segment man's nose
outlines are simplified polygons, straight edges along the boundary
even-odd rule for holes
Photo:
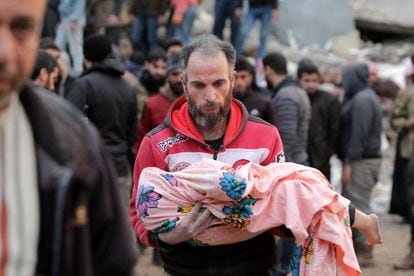
[[[0,26],[0,63],[4,63],[11,59],[13,56],[14,43],[13,42],[14,39],[12,35],[8,29],[3,26]]]
[[[204,99],[208,101],[214,101],[216,98],[216,92],[214,88],[210,86],[208,86],[205,88],[204,95]]]

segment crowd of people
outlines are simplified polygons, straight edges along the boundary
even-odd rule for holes
[[[295,170],[311,167],[321,171],[320,183],[331,179],[330,159],[335,155],[342,161],[341,191],[346,207],[340,217],[352,233],[353,251],[361,268],[375,265],[373,245],[381,242],[377,217],[371,214],[371,193],[378,179],[381,162],[381,141],[384,135],[384,113],[389,112],[391,128],[398,135],[390,212],[400,215],[411,227],[410,253],[394,269],[414,270],[414,90],[414,53],[411,66],[406,72],[407,87],[402,91],[378,78],[375,64],[367,61],[347,64],[341,68],[341,76],[332,82],[325,76],[320,65],[307,57],[299,62],[295,76],[288,71],[288,60],[282,53],[267,51],[266,44],[271,22],[278,17],[279,0],[216,0],[213,33],[192,37],[192,26],[197,14],[199,0],[90,0],[19,0],[19,5],[9,1],[0,1],[0,154],[0,248],[0,275],[94,275],[133,275],[140,251],[154,246],[154,263],[162,266],[167,275],[286,275],[290,272],[305,274],[307,258],[300,264],[291,260],[297,255],[296,233],[287,221],[241,240],[207,246],[195,238],[205,232],[214,230],[218,215],[195,201],[182,212],[187,214],[177,223],[163,225],[161,230],[148,229],[143,221],[148,216],[148,208],[157,209],[159,199],[175,195],[155,193],[154,187],[141,184],[141,173],[147,168],[157,168],[165,172],[165,178],[171,183],[175,173],[186,170],[205,158],[223,162],[236,170],[250,163],[265,167],[287,162],[301,164]],[[243,45],[256,20],[261,20],[260,45],[255,56],[244,56]],[[231,35],[228,42],[222,33],[227,19],[231,20]],[[336,86],[336,91],[324,91],[322,83]],[[393,109],[384,111],[384,101],[394,102]],[[162,25],[167,30],[162,37],[157,33]],[[126,8],[128,16],[124,22],[121,13]],[[341,196],[333,191],[332,196]]]

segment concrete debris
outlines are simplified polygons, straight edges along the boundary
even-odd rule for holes
[[[357,25],[362,28],[377,31],[393,33],[399,34],[414,35],[414,17],[412,16],[414,11],[413,0],[407,0],[348,0]]]
[[[323,46],[330,40],[335,37],[344,35],[355,31],[355,26],[350,7],[347,0],[293,0],[280,0],[280,7],[279,18],[273,23],[274,32],[281,43],[288,45],[290,41],[294,38],[297,44],[301,47],[308,45],[315,44]],[[357,45],[351,45],[352,48]]]
[[[291,63],[289,67],[291,73],[295,73],[296,63],[303,58],[311,58],[319,65],[324,78],[338,84],[340,83],[340,67],[347,63],[355,61],[371,61],[378,64],[378,73],[380,77],[391,79],[401,87],[405,87],[404,74],[411,65],[407,57],[414,51],[414,44],[408,40],[385,43],[362,42],[360,36],[355,27],[353,16],[360,20],[362,14],[390,22],[397,22],[396,17],[400,20],[398,24],[410,26],[414,32],[414,18],[407,7],[413,6],[408,4],[409,0],[312,0],[280,0],[280,7],[279,18],[273,22],[272,31],[268,38],[268,52],[277,51],[285,55]],[[194,24],[194,35],[211,32],[214,19],[214,1],[202,1],[197,18]],[[244,54],[254,56],[259,42],[260,26],[257,22],[255,27],[246,41]],[[225,33],[225,39],[229,37],[228,27]],[[403,13],[395,11],[401,8]],[[409,11],[410,16],[403,15]]]

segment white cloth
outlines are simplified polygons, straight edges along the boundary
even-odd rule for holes
[[[39,236],[40,222],[35,149],[32,130],[26,114],[23,107],[19,101],[18,93],[12,93],[11,103],[7,109],[0,113],[0,202],[6,209],[6,216],[0,217],[0,261],[6,261],[5,271],[0,271],[1,275],[34,275],[37,259],[37,249]]]

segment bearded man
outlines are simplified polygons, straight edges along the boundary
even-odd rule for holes
[[[201,205],[196,204],[189,215],[173,230],[158,234],[146,231],[136,210],[136,204],[145,204],[142,198],[136,198],[140,173],[146,167],[157,167],[166,171],[179,171],[204,158],[210,158],[231,164],[235,167],[250,162],[265,165],[270,163],[284,160],[283,146],[278,131],[275,127],[256,117],[250,116],[242,103],[232,98],[235,75],[234,69],[236,56],[235,50],[229,43],[221,41],[212,35],[202,35],[183,48],[181,56],[181,80],[184,92],[184,96],[173,103],[164,122],[145,136],[138,151],[134,171],[134,186],[130,206],[130,218],[137,236],[143,244],[159,248],[165,272],[170,275],[268,275],[275,259],[275,244],[273,236],[270,232],[266,232],[251,239],[234,244],[206,247],[192,239],[213,224],[213,216],[208,210],[200,212]]]
[[[139,124],[138,139],[137,145],[139,146],[145,134],[162,123],[167,115],[171,104],[183,94],[183,87],[181,83],[181,71],[179,63],[180,59],[180,55],[178,53],[174,53],[167,59],[166,68],[167,73],[166,84],[160,91],[160,92],[148,98],[145,104],[141,119]]]

